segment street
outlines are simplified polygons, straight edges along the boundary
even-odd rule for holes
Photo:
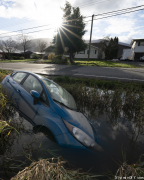
[[[15,70],[22,70],[31,72],[36,73],[50,75],[65,75],[77,77],[94,78],[104,79],[111,80],[129,81],[140,82],[144,82],[144,68],[116,68],[104,67],[86,66],[82,66],[66,65],[46,64],[34,64],[25,62],[23,63],[19,62],[21,63],[0,63],[0,69]]]

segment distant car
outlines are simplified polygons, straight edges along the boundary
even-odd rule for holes
[[[144,56],[142,56],[141,58],[140,56],[140,61],[144,61]]]
[[[1,84],[5,93],[12,101],[13,105],[25,119],[26,119],[34,126],[38,127],[43,126],[49,129],[54,136],[56,140],[59,145],[80,148],[84,148],[82,149],[88,148],[98,150],[102,150],[101,146],[97,144],[97,136],[95,131],[91,123],[85,115],[80,112],[78,112],[76,104],[74,99],[70,93],[60,86],[54,82],[46,78],[33,73],[28,72],[24,71],[15,71],[10,75],[6,76],[3,80]]]

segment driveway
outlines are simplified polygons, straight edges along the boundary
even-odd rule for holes
[[[33,64],[25,62],[23,63],[0,63],[0,69],[19,70],[29,71],[32,72],[42,74],[51,75],[55,76],[56,75],[65,75],[77,77],[94,78],[104,79],[111,80],[129,81],[140,82],[144,82],[144,68],[135,68],[137,69],[131,68],[116,68],[104,67],[86,66],[82,66],[66,65],[46,64]]]

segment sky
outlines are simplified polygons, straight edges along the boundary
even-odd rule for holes
[[[16,35],[12,38],[16,38],[18,33],[23,33],[30,36],[32,38],[53,38],[56,32],[56,28],[61,25],[63,12],[61,8],[65,6],[66,0],[0,0],[0,39],[9,38],[10,32],[20,30],[17,32],[13,32],[12,35]],[[94,20],[93,26],[92,40],[102,39],[107,36],[114,37],[118,37],[120,42],[130,43],[132,39],[137,38],[144,38],[144,10],[139,11],[123,15],[116,16],[103,19]],[[91,20],[92,14],[96,15],[108,12],[136,6],[144,5],[144,0],[78,0],[80,1],[73,0],[69,0],[69,1],[73,7],[80,7],[80,11],[82,15],[88,17],[85,18],[86,24],[86,29],[87,31],[84,36],[84,40],[89,40],[90,36]],[[38,28],[34,28],[32,27],[43,26]],[[32,28],[34,29],[24,30],[28,28]],[[101,16],[95,16],[95,19]],[[140,8],[144,8],[144,6]]]

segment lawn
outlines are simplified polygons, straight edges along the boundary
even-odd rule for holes
[[[141,68],[135,65],[131,64],[130,63],[132,62],[126,63],[119,62],[115,62],[100,60],[90,60],[90,61],[82,59],[79,59],[75,60],[74,58],[74,63],[72,65],[84,66],[92,66],[107,67],[112,67],[127,68]],[[35,63],[46,64],[51,64],[52,62],[52,60],[44,60],[40,62],[39,61]],[[70,62],[68,61],[69,62],[65,65],[71,65]]]
[[[36,61],[38,59],[26,59],[24,60],[1,60],[0,63],[11,63],[24,62]]]
[[[127,64],[119,62],[113,62],[109,61],[97,60],[88,61],[80,60],[76,60],[74,61],[75,63],[73,64],[77,65],[86,66],[92,66],[107,67],[113,67],[128,68],[137,68],[139,67],[131,64]]]

